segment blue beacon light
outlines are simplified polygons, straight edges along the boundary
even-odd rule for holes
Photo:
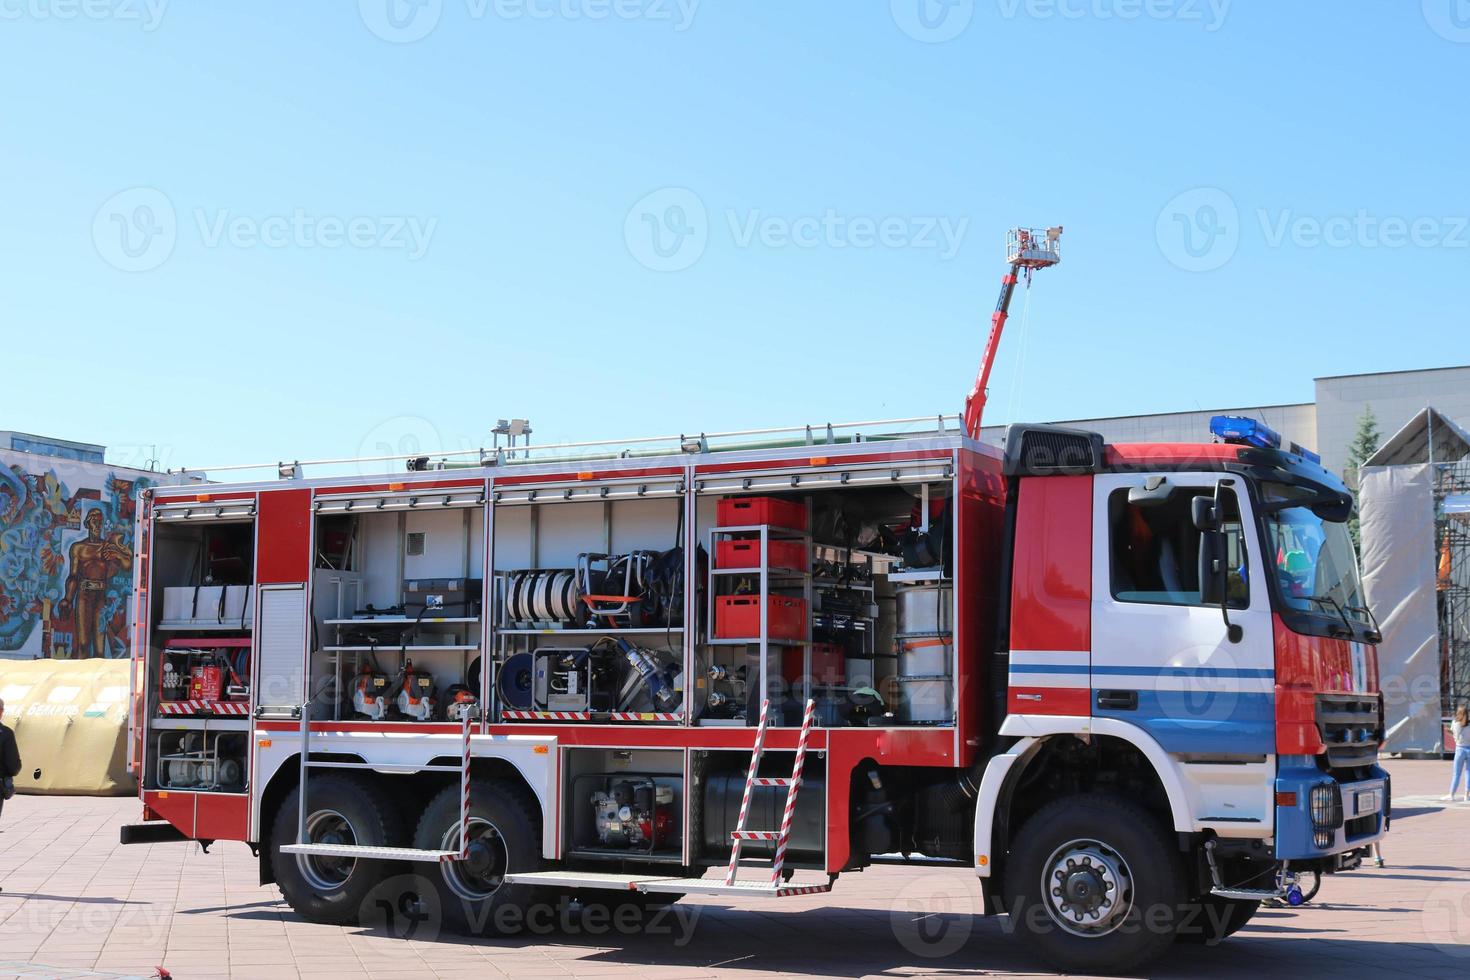
[[[1281,448],[1282,440],[1280,435],[1262,422],[1248,417],[1219,415],[1211,417],[1210,430],[1215,437],[1226,443],[1252,446],[1258,448],[1276,450]],[[1320,465],[1321,456],[1292,442],[1288,451]]]
[[[1247,417],[1220,415],[1211,418],[1210,429],[1212,434],[1223,441],[1229,443],[1248,445],[1264,449],[1279,449],[1281,445],[1281,436],[1261,422]]]

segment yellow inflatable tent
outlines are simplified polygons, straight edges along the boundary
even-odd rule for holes
[[[126,769],[126,745],[128,714],[129,660],[113,659],[55,660],[0,660],[0,697],[5,703],[4,723],[15,731],[23,768],[15,781],[18,793],[69,795],[128,795],[136,792],[136,783]]]

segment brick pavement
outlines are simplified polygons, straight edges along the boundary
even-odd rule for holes
[[[1004,921],[966,915],[979,896],[973,877],[961,870],[882,868],[843,878],[832,894],[770,902],[688,898],[655,924],[655,933],[620,938],[594,931],[601,922],[573,922],[572,930],[495,941],[451,936],[402,940],[369,928],[320,926],[299,921],[272,887],[257,887],[255,862],[243,844],[220,843],[208,855],[185,843],[120,847],[116,828],[139,812],[134,800],[19,797],[5,808],[0,834],[0,977],[149,977],[161,963],[179,980],[211,978],[544,977],[883,977],[1048,975],[1004,932]],[[1470,965],[1470,805],[1443,803],[1448,763],[1393,762],[1398,820],[1384,850],[1390,866],[1327,879],[1315,904],[1299,910],[1264,910],[1237,936],[1215,950],[1178,946],[1151,974],[1164,977],[1376,975],[1430,977],[1461,976]]]

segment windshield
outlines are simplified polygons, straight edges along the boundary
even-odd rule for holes
[[[1314,491],[1285,484],[1265,483],[1263,489],[1266,505],[1265,521],[1269,551],[1283,602],[1292,609],[1346,618],[1356,625],[1369,626],[1371,622],[1365,603],[1354,550],[1347,523],[1326,521],[1307,506],[1290,506],[1292,500],[1309,501],[1316,497]]]

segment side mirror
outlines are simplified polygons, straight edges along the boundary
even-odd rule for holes
[[[1194,527],[1201,532],[1218,532],[1221,524],[1218,508],[1213,497],[1200,495],[1191,499],[1191,516]]]

